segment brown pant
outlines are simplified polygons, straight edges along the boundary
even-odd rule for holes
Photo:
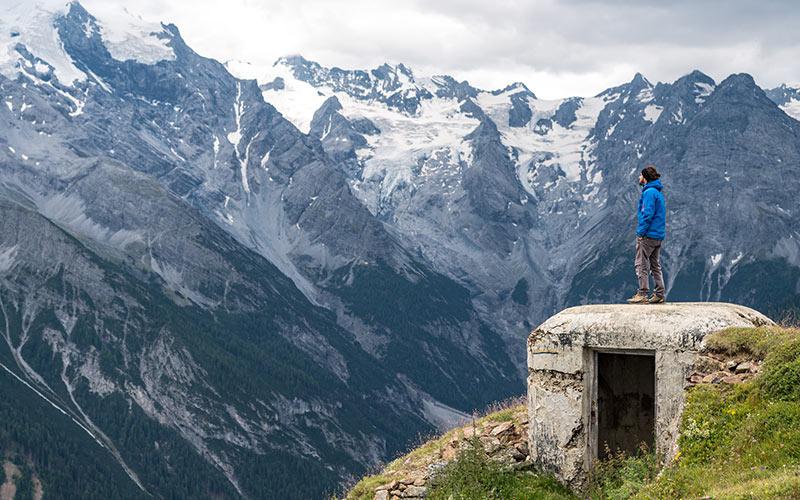
[[[638,280],[639,294],[647,294],[649,291],[649,274],[652,273],[655,285],[654,294],[660,297],[664,296],[665,290],[660,262],[659,260],[662,241],[646,237],[637,237],[636,242],[635,270]]]

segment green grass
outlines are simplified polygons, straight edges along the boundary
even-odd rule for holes
[[[433,500],[462,500],[483,499],[487,500],[526,499],[558,500],[577,498],[571,492],[551,477],[527,472],[513,472],[488,459],[477,439],[473,439],[470,446],[460,452],[457,458],[446,466],[432,481],[428,499]]]
[[[708,336],[706,340],[706,346],[710,351],[730,356],[746,356],[761,360],[765,359],[769,352],[779,347],[792,342],[798,336],[798,329],[792,328],[770,327],[760,327],[758,328],[729,328]]]
[[[375,488],[389,482],[409,475],[415,471],[423,469],[429,464],[438,460],[439,453],[454,439],[460,439],[464,437],[464,432],[474,426],[478,428],[488,422],[517,421],[520,417],[526,415],[526,410],[520,399],[518,398],[499,402],[489,407],[483,416],[478,417],[475,421],[465,426],[451,430],[442,435],[428,439],[408,453],[390,462],[380,471],[375,474],[364,477],[353,486],[346,495],[347,500],[372,500]]]
[[[645,486],[636,495],[641,498],[680,498],[709,496],[715,498],[775,498],[800,497],[800,364],[800,331],[786,328],[726,329],[710,337],[707,344],[711,350],[731,355],[747,354],[765,360],[762,374],[750,382],[732,386],[699,385],[689,391],[681,426],[680,455],[677,462],[664,470],[657,480]]]
[[[611,456],[598,464],[591,477],[588,492],[589,497],[595,499],[624,499],[631,498],[647,484],[655,479],[660,469],[659,461],[655,454],[643,447],[636,456],[627,456],[623,451]]]

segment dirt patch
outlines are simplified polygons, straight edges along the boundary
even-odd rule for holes
[[[16,465],[9,461],[5,461],[3,464],[3,468],[5,473],[5,482],[0,487],[0,500],[13,500],[16,494],[17,487],[16,486],[16,482],[22,475],[20,470]]]
[[[42,500],[43,496],[43,486],[40,479],[35,475],[32,476],[33,490],[33,500]]]

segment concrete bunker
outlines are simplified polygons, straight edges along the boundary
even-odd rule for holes
[[[665,461],[671,460],[676,454],[679,425],[689,375],[703,347],[706,334],[731,326],[748,327],[772,324],[771,320],[757,311],[738,305],[719,303],[676,303],[654,306],[618,305],[594,305],[569,308],[551,317],[532,332],[528,340],[528,400],[530,457],[538,466],[574,487],[584,484],[597,459],[605,457],[608,450],[635,454],[643,443]]]

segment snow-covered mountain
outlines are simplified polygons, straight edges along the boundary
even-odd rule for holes
[[[775,88],[767,91],[767,95],[785,112],[789,115],[797,119],[800,119],[800,84],[783,84]]]
[[[0,304],[6,326],[0,354],[4,377],[3,413],[31,419],[21,408],[39,403],[34,414],[46,414],[14,435],[0,434],[5,447],[36,458],[33,468],[65,462],[77,446],[86,459],[73,476],[57,473],[43,486],[73,496],[139,497],[142,489],[157,496],[318,497],[349,477],[405,449],[410,440],[466,416],[465,412],[521,391],[521,375],[508,356],[498,328],[481,319],[469,299],[469,290],[412,255],[352,194],[345,175],[316,139],[303,134],[263,100],[256,82],[236,79],[220,63],[198,56],[185,44],[175,26],[146,23],[124,13],[96,18],[76,3],[65,5],[14,6],[3,19],[11,31],[3,50],[0,117]],[[44,437],[33,430],[52,418],[70,431],[73,441]],[[125,480],[83,490],[111,467]]]
[[[653,84],[638,73],[630,82],[592,96],[543,101],[520,82],[495,91],[481,90],[447,76],[417,78],[409,67],[385,65],[370,71],[330,70],[296,55],[278,60],[259,80],[264,98],[301,129],[320,139],[325,150],[340,161],[352,190],[371,213],[400,235],[405,246],[474,291],[476,306],[485,316],[513,331],[537,322],[562,305],[593,299],[618,300],[630,289],[627,238],[632,237],[631,208],[637,195],[636,180],[641,166],[652,161],[664,171],[670,200],[671,239],[665,258],[672,298],[758,300],[732,292],[737,270],[764,258],[787,258],[793,270],[798,264],[796,239],[791,230],[781,242],[773,234],[755,242],[742,237],[738,225],[723,222],[731,212],[721,212],[718,223],[711,217],[730,196],[723,191],[703,200],[695,176],[707,177],[708,186],[738,178],[736,193],[758,187],[744,179],[761,177],[764,168],[794,176],[798,123],[777,109],[748,76],[735,75],[718,84],[698,70],[670,84]],[[774,224],[794,228],[787,199],[765,207],[763,199],[736,199],[743,224],[760,206],[775,217]],[[767,146],[787,134],[786,143],[776,142],[771,154],[752,161],[747,150]],[[769,96],[791,115],[794,95],[786,85],[781,101],[772,90]],[[766,137],[758,128],[780,123],[781,132]],[[612,265],[608,260],[608,245],[624,257]],[[795,297],[794,278],[784,291],[787,304]],[[740,152],[734,156],[721,148],[733,139]],[[586,271],[594,264],[605,268],[599,275]],[[254,70],[229,64],[234,73]],[[785,305],[766,302],[754,305],[779,308]],[[709,129],[691,134],[702,121]],[[737,112],[736,123],[721,118]],[[705,137],[697,150],[686,148]],[[773,197],[780,199],[786,178]],[[693,221],[687,210],[691,208],[699,219]],[[753,133],[755,141],[741,144]]]
[[[671,300],[729,299],[773,312],[799,304],[800,254],[794,197],[800,163],[800,122],[791,116],[797,93],[787,85],[765,94],[748,75],[734,75],[718,83],[699,72],[655,86],[642,76],[594,96],[542,101],[522,82],[489,92],[447,76],[419,77],[409,67],[384,65],[370,71],[327,68],[298,56],[283,58],[255,81],[250,66],[204,59],[185,44],[176,26],[149,22],[109,7],[90,14],[79,3],[11,2],[0,20],[0,308],[3,328],[0,413],[27,423],[0,429],[0,442],[31,458],[34,470],[56,462],[68,473],[50,475],[43,487],[98,497],[177,496],[317,497],[406,447],[417,435],[450,424],[475,409],[523,390],[525,338],[531,326],[560,307],[581,302],[619,300],[633,288],[631,251],[637,171],[651,161],[663,171],[670,208],[665,263]],[[61,430],[51,435],[35,431],[51,423]],[[75,492],[70,484],[94,485]]]

